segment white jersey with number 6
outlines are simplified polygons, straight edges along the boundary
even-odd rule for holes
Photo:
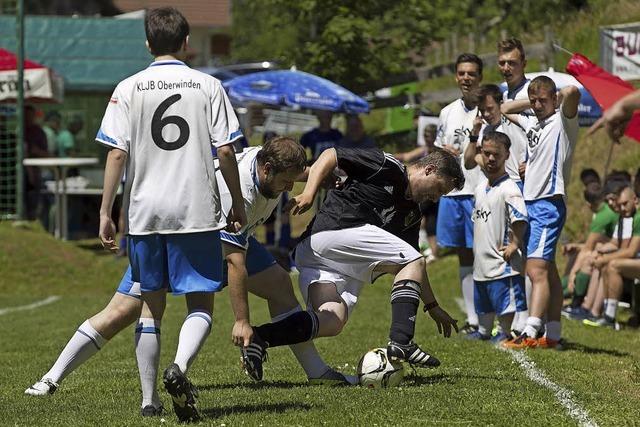
[[[155,61],[146,69],[120,82],[112,94],[95,141],[128,152],[127,177],[124,199],[128,233],[132,235],[188,233],[209,231],[224,228],[212,153],[212,145],[218,147],[231,143],[242,136],[237,118],[220,82],[213,77],[190,68],[179,60]]]

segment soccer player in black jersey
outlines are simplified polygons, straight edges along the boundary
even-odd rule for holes
[[[464,178],[458,159],[443,150],[438,150],[406,167],[391,155],[377,149],[357,149],[336,148],[326,150],[310,169],[308,181],[302,194],[290,201],[293,215],[303,213],[312,206],[314,198],[322,183],[338,168],[348,176],[341,188],[330,191],[316,216],[303,235],[296,249],[296,265],[300,272],[299,283],[308,311],[295,313],[281,321],[255,327],[253,344],[242,349],[243,366],[248,375],[256,380],[262,379],[262,365],[267,348],[301,342],[318,337],[334,336],[340,333],[357,301],[362,286],[387,273],[396,275],[391,293],[392,318],[387,353],[394,360],[405,361],[418,367],[436,367],[441,363],[413,342],[416,316],[420,300],[445,337],[450,337],[452,328],[458,330],[456,321],[438,305],[429,283],[423,258],[418,249],[418,235],[421,216],[418,204],[427,200],[436,201],[441,196],[464,186]]]

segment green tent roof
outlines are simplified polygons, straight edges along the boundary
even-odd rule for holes
[[[148,66],[153,59],[147,50],[144,43],[145,38],[143,20],[137,19],[49,17],[42,16],[27,16],[25,20],[25,53],[26,57],[49,67],[64,77],[66,90],[83,91],[112,91],[118,82]],[[16,52],[17,47],[15,23],[15,16],[0,16],[0,47]]]

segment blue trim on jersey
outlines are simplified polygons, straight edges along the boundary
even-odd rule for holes
[[[524,78],[521,84],[512,90],[507,89],[507,99],[514,100],[518,93],[523,89],[527,82],[529,82],[529,79],[525,78]]]
[[[140,326],[135,329],[135,334],[139,333],[156,334],[160,334],[160,329],[156,327],[144,327]]]
[[[150,64],[149,67],[155,66],[170,65],[180,65],[185,66],[187,65],[183,62],[178,60],[167,60],[165,61],[157,61]]]
[[[258,174],[257,169],[257,158],[254,158],[251,168],[251,173],[253,182],[257,189],[260,190],[260,183]]]
[[[522,213],[517,210],[514,206],[508,203],[507,204],[512,210],[515,217],[519,220],[523,220],[528,222],[528,217]]]
[[[467,113],[471,111],[477,107],[471,108],[473,109],[468,109],[465,104],[463,99],[461,98],[460,97],[460,101],[462,104],[464,111]]]
[[[552,172],[552,185],[550,190],[548,194],[553,195],[555,191],[558,165],[559,145],[559,143],[561,132],[559,132],[558,135],[556,142],[555,148],[554,161]]]
[[[116,140],[106,135],[102,130],[100,128],[95,138],[96,139],[102,140],[117,146],[118,144]]]
[[[231,133],[228,139],[228,141],[233,141],[238,138],[243,136],[243,134],[241,130],[234,131],[236,132]]]
[[[233,234],[222,231],[220,231],[220,237],[221,241],[241,248],[246,250],[247,244],[247,236],[244,234]]]

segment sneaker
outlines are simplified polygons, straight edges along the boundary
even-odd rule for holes
[[[241,347],[241,363],[246,374],[255,381],[261,381],[263,377],[263,364],[267,359],[267,344],[256,334],[254,334],[252,342],[246,347]]]
[[[195,386],[190,382],[186,376],[174,362],[164,372],[163,381],[166,391],[172,396],[174,410],[180,422],[196,422],[200,420],[200,416],[196,406],[196,399],[198,396],[198,392]]]
[[[594,319],[590,319],[588,318],[583,320],[583,324],[588,326],[597,327],[601,327],[610,328],[617,331],[620,330],[620,326],[618,322],[605,316],[600,318]]]
[[[490,338],[491,343],[496,344],[502,343],[504,341],[511,340],[512,336],[511,335],[501,331],[497,333]]]
[[[141,410],[141,416],[146,417],[151,417],[158,416],[162,415],[165,411],[164,412],[164,408],[161,403],[159,406],[149,405],[144,406]]]
[[[538,339],[532,338],[525,334],[522,334],[515,339],[502,342],[501,345],[503,348],[510,349],[519,349],[536,348],[538,344]]]
[[[478,330],[478,325],[473,325],[468,323],[468,322],[464,322],[466,323],[460,328],[460,333],[465,334],[469,334]]]
[[[486,341],[491,339],[492,338],[488,335],[484,335],[477,330],[465,335],[464,334],[464,338],[469,340]]]
[[[571,319],[573,314],[583,307],[576,307],[569,305],[567,305],[562,308],[561,313],[562,316],[568,319]]]
[[[47,378],[44,378],[39,381],[35,383],[23,392],[27,395],[36,396],[41,396],[52,395],[56,391],[59,386],[60,385]]]
[[[552,340],[545,336],[543,336],[537,340],[537,348],[546,349],[564,350],[564,340],[560,339],[561,340]]]
[[[586,309],[581,306],[577,307],[567,307],[562,310],[562,315],[572,320],[583,320],[592,317],[592,315],[590,311]]]
[[[345,386],[354,385],[358,384],[358,379],[356,376],[346,375],[334,370],[329,368],[323,375],[317,378],[308,378],[308,385],[318,385],[341,386]]]
[[[390,341],[387,347],[387,356],[393,361],[408,362],[411,366],[415,366],[427,368],[434,368],[440,366],[440,361],[436,358],[423,351],[418,345],[412,342],[406,345],[404,345]]]

